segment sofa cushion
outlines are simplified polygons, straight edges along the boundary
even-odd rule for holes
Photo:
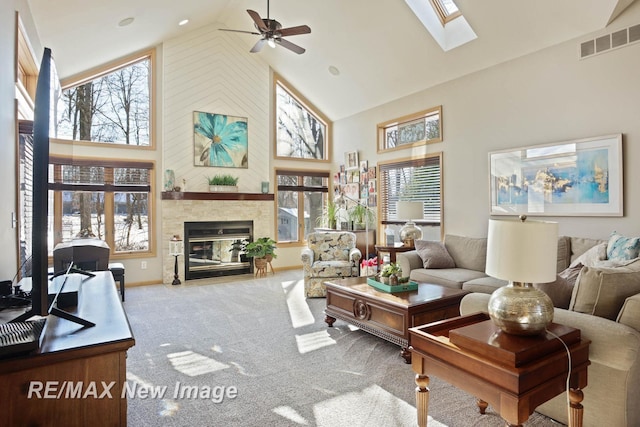
[[[471,292],[484,293],[490,294],[498,288],[508,285],[508,281],[496,278],[489,276],[479,278],[470,280],[463,283],[462,288],[463,290],[467,290]]]
[[[640,260],[624,267],[610,268],[584,267],[579,274],[572,296],[569,309],[575,311],[615,320],[624,303],[625,299],[640,292]]]
[[[464,282],[486,276],[484,273],[478,271],[459,268],[452,268],[448,269],[422,269],[412,270],[410,274],[410,279],[417,282],[435,284],[451,288],[461,289]]]
[[[599,262],[607,259],[607,243],[605,242],[596,245],[589,249],[573,261],[571,263],[569,267],[575,267],[579,265],[593,267]]]
[[[610,237],[607,246],[607,257],[610,259],[630,260],[638,257],[640,252],[640,237],[633,237],[635,238],[625,237],[615,232]]]
[[[616,319],[618,323],[624,324],[633,328],[636,330],[640,331],[640,294],[637,294],[626,299],[621,310]]]
[[[484,272],[486,265],[487,238],[474,238],[452,235],[446,235],[444,241],[445,246],[448,252],[454,260],[456,267],[470,270],[474,270]]]
[[[352,263],[348,261],[333,260],[335,261],[315,261],[311,267],[311,275],[314,277],[332,278],[339,277],[348,277],[352,275]]]
[[[571,237],[571,261],[573,261],[589,249],[596,245],[600,243],[606,243],[608,240],[602,240],[586,238],[576,237]]]
[[[438,241],[416,240],[415,243],[415,249],[422,260],[424,268],[432,268],[436,269],[443,268],[455,268],[456,266],[453,259],[443,244]]]
[[[559,236],[558,240],[557,255],[557,266],[556,271],[561,272],[565,270],[569,265],[571,261],[571,238],[567,236]]]
[[[583,265],[579,264],[573,267],[570,267],[558,274],[555,281],[547,283],[535,283],[534,287],[546,293],[552,300],[554,307],[566,309],[569,307],[575,283]]]

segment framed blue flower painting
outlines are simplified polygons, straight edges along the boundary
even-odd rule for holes
[[[194,143],[194,166],[244,168],[248,168],[248,133],[247,118],[195,111],[193,115]]]

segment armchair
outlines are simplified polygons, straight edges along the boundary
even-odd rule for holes
[[[356,248],[356,236],[353,232],[339,231],[332,231],[328,232],[314,232],[307,235],[308,246],[302,250],[301,257],[303,265],[305,297],[326,297],[324,282],[328,280],[358,275],[359,262],[362,256],[360,250]]]

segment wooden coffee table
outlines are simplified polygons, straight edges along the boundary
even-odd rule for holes
[[[366,277],[353,277],[325,282],[327,293],[326,298],[325,321],[331,327],[337,318],[356,326],[363,330],[400,346],[402,356],[406,363],[411,363],[411,353],[408,349],[410,342],[409,328],[453,317],[459,316],[460,299],[469,292],[459,289],[454,289],[432,284],[419,284],[419,290],[395,293],[388,293],[379,291],[366,283]]]
[[[569,427],[582,427],[583,410],[582,403],[583,395],[582,389],[587,386],[587,368],[589,364],[589,341],[581,338],[579,330],[565,326],[551,323],[547,328],[566,343],[567,349],[551,334],[533,337],[521,337],[504,333],[483,313],[477,313],[410,329],[411,338],[412,367],[416,375],[416,400],[418,426],[425,427],[427,423],[429,392],[429,375],[433,375],[475,396],[480,412],[484,413],[489,403],[506,422],[508,426],[521,426],[540,404],[568,390],[568,409]],[[567,375],[569,370],[567,350],[571,355],[571,373],[567,382]]]

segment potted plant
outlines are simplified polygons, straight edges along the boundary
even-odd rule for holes
[[[254,258],[255,267],[259,270],[266,270],[266,264],[272,261],[272,259],[278,257],[275,253],[276,245],[274,240],[268,237],[262,237],[252,242],[245,242],[243,251],[248,258]]]
[[[399,264],[395,263],[391,263],[383,266],[380,275],[382,283],[389,284],[392,276],[396,276],[396,285],[398,278],[402,275],[402,270]]]
[[[218,174],[212,177],[206,177],[209,185],[209,191],[214,192],[237,192],[238,190],[237,183],[240,178],[227,174]]]
[[[323,210],[322,216],[317,218],[317,222],[319,226],[325,226],[331,229],[337,229],[337,221],[339,208],[337,204],[333,200],[329,199],[326,205]]]
[[[349,209],[349,217],[353,222],[355,230],[361,230],[366,228],[364,224],[372,222],[375,220],[375,215],[373,211],[366,206],[361,204],[356,204]]]

